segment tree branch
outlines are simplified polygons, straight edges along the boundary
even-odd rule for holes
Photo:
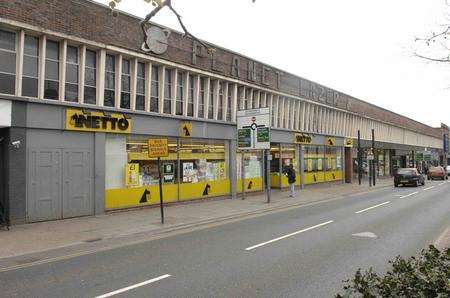
[[[421,55],[417,53],[414,53],[414,54],[416,57],[424,59],[435,62],[450,62],[450,57],[444,58],[434,58]]]

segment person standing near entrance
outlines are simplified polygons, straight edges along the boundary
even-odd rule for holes
[[[294,169],[292,165],[289,165],[286,170],[285,173],[286,177],[287,176],[290,189],[290,197],[294,198],[293,197],[295,196],[295,185],[294,185],[296,181],[296,174]]]

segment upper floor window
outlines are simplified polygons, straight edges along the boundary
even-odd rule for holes
[[[158,66],[154,65],[152,65],[151,74],[151,88],[150,107],[150,111],[153,112],[159,112],[159,73]]]
[[[205,117],[204,113],[205,99],[206,78],[202,77],[200,79],[199,102],[198,107],[198,116],[199,118],[203,118]]]
[[[96,83],[97,61],[97,57],[96,52],[90,50],[86,50],[85,66],[84,99],[84,103],[92,104],[96,104]]]
[[[189,82],[189,86],[188,99],[187,116],[193,116],[194,102],[193,103],[194,95],[194,76],[191,74],[190,73],[188,78]]]
[[[0,30],[0,93],[11,94],[15,94],[16,67],[16,33],[12,32]]]
[[[179,72],[177,76],[177,85],[176,104],[176,115],[183,115],[183,108],[184,92],[185,88],[184,79],[185,74],[180,72]]]
[[[172,104],[171,106],[172,92],[172,70],[170,69],[166,69],[165,71],[165,75],[164,94],[164,99],[163,112],[167,114],[171,114],[171,110]]]
[[[233,86],[232,84],[228,84],[227,101],[227,108],[226,117],[226,121],[231,121],[231,117],[232,99]]]
[[[209,104],[208,107],[208,118],[210,119],[214,119],[214,86],[215,81],[211,81],[210,84]]]
[[[114,107],[115,105],[115,56],[111,55],[107,54],[109,55],[106,55],[105,70],[105,79],[104,100],[104,106]]]
[[[137,67],[137,71],[136,90],[136,110],[145,110],[145,63],[139,62],[138,61]]]
[[[60,57],[59,48],[59,43],[55,41],[47,40],[46,45],[45,73],[44,90],[44,98],[48,99],[57,100],[59,99],[59,61]]]
[[[78,48],[71,46],[67,46],[66,69],[65,97],[66,101],[74,102],[78,102]]]
[[[126,59],[122,59],[122,64],[121,85],[121,89],[120,106],[121,108],[130,109],[130,84],[131,80],[130,69],[130,60]]]
[[[33,36],[25,35],[24,46],[23,70],[22,81],[22,96],[33,97],[38,97],[38,82],[39,48],[39,39]]]
[[[225,88],[224,84],[225,84],[224,82],[220,82],[219,84],[219,88],[218,109],[218,115],[217,119],[219,120],[223,120],[223,115],[224,97],[224,88]]]

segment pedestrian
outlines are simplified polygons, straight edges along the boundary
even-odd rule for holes
[[[295,185],[294,185],[296,181],[296,174],[294,169],[292,165],[289,165],[286,170],[285,173],[286,177],[287,176],[290,189],[290,197],[294,198],[293,197],[295,196]]]

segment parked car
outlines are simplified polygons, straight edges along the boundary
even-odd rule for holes
[[[448,175],[446,170],[441,166],[436,166],[438,167],[431,167],[428,171],[428,176],[427,174],[428,180],[442,179],[440,180],[443,180],[448,179]]]
[[[447,176],[447,178],[449,174],[450,176],[450,166],[449,164],[446,168]]]
[[[413,168],[399,168],[396,173],[394,177],[394,186],[397,187],[400,185],[412,185],[414,186],[425,185],[425,179],[423,175],[419,173],[417,169]]]

